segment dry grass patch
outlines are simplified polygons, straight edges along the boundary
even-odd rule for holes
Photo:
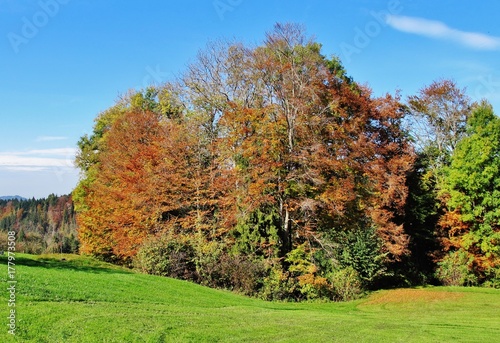
[[[436,291],[421,289],[395,289],[397,290],[385,291],[372,295],[370,300],[366,301],[363,305],[399,304],[422,302],[429,303],[447,301],[454,301],[464,296],[463,293],[444,291]]]

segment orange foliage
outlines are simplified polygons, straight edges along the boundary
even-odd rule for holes
[[[226,69],[227,75],[216,68],[207,72],[211,65],[205,57],[201,70],[192,69],[195,78],[191,83],[202,82],[203,86],[192,88],[191,92],[197,92],[196,104],[186,104],[186,108],[195,107],[192,117],[180,115],[174,120],[149,111],[130,111],[118,118],[106,135],[94,175],[95,180],[86,191],[86,212],[80,219],[82,250],[87,252],[106,251],[122,258],[133,257],[145,237],[169,230],[190,234],[195,231],[203,232],[208,239],[227,235],[241,219],[262,208],[272,208],[279,221],[278,233],[282,256],[307,240],[321,241],[321,235],[334,230],[375,229],[390,259],[397,259],[407,251],[408,237],[396,220],[402,213],[407,194],[406,175],[413,163],[414,155],[399,124],[403,114],[398,98],[388,96],[373,100],[370,90],[339,76],[319,51],[319,45],[305,40],[293,27],[278,26],[276,33],[268,35],[265,46],[251,50],[239,50],[246,64]]]
[[[116,121],[108,133],[104,149],[100,155],[100,162],[95,181],[88,193],[86,201],[89,209],[80,219],[80,231],[83,252],[98,253],[104,249],[121,258],[128,258],[134,256],[143,240],[149,235],[158,233],[164,230],[173,230],[177,227],[190,227],[192,223],[187,224],[183,221],[194,221],[186,216],[195,197],[196,183],[192,182],[196,168],[191,168],[190,163],[192,153],[189,149],[190,137],[182,126],[175,122],[151,112],[137,111],[128,113]]]

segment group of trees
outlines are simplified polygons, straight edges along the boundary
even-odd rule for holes
[[[349,300],[368,287],[427,282],[437,275],[445,282],[453,282],[457,273],[463,278],[456,282],[492,282],[498,278],[498,203],[499,199],[498,138],[490,133],[498,128],[498,119],[487,104],[473,105],[451,81],[437,82],[404,104],[398,95],[374,97],[368,87],[359,84],[349,77],[338,59],[322,56],[319,43],[307,38],[298,25],[278,23],[262,45],[251,48],[235,42],[210,44],[178,81],[129,93],[97,117],[92,135],[81,137],[77,162],[83,176],[73,195],[78,215],[80,251],[121,263],[133,264],[147,272],[193,280],[210,286],[230,288],[269,299],[326,297]],[[407,118],[423,130],[406,131]],[[478,148],[483,157],[480,164],[472,155]],[[438,272],[433,274],[437,261],[441,261]],[[478,147],[490,143],[491,149]],[[472,174],[482,181],[470,180]],[[466,271],[460,270],[467,259]]]
[[[0,249],[5,251],[7,247],[7,231],[16,231],[16,251],[21,252],[37,254],[44,253],[77,253],[79,244],[77,234],[76,216],[71,196],[66,195],[62,196],[58,196],[51,194],[47,198],[37,199],[22,199],[0,200],[0,234],[4,239],[0,240],[1,244]]]
[[[416,224],[426,229],[418,231],[427,237],[427,245],[422,241],[421,247],[415,247],[422,251],[424,246],[433,247],[425,252],[438,264],[436,276],[442,283],[451,285],[484,284],[496,287],[500,287],[500,196],[500,119],[495,115],[491,106],[484,100],[480,103],[472,103],[464,91],[457,88],[454,82],[445,80],[436,82],[421,90],[419,95],[409,98],[408,104],[419,154],[414,170],[416,175],[414,186],[415,192],[409,192],[412,196],[408,203],[413,206],[411,220],[408,225]],[[435,238],[433,242],[428,238]]]

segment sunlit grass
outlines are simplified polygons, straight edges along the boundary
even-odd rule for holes
[[[0,301],[2,324],[1,342],[255,342],[500,342],[500,294],[497,290],[474,288],[434,288],[382,291],[374,293],[365,299],[346,303],[277,303],[248,298],[224,291],[219,291],[182,281],[140,274],[85,257],[70,255],[56,255],[36,257],[27,255],[17,255],[16,278],[18,282],[16,290],[17,330],[15,339],[7,333],[7,319],[8,313],[6,284],[7,278],[6,257],[1,257],[0,278],[3,284]]]

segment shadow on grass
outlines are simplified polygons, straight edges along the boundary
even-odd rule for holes
[[[36,257],[32,258],[21,256],[15,256],[15,266],[20,266],[37,267],[51,269],[69,270],[100,274],[129,274],[134,272],[119,267],[109,266],[109,267],[100,265],[100,261],[95,261],[84,259],[70,259],[50,257]],[[0,260],[2,264],[7,264],[7,256],[0,256]]]

